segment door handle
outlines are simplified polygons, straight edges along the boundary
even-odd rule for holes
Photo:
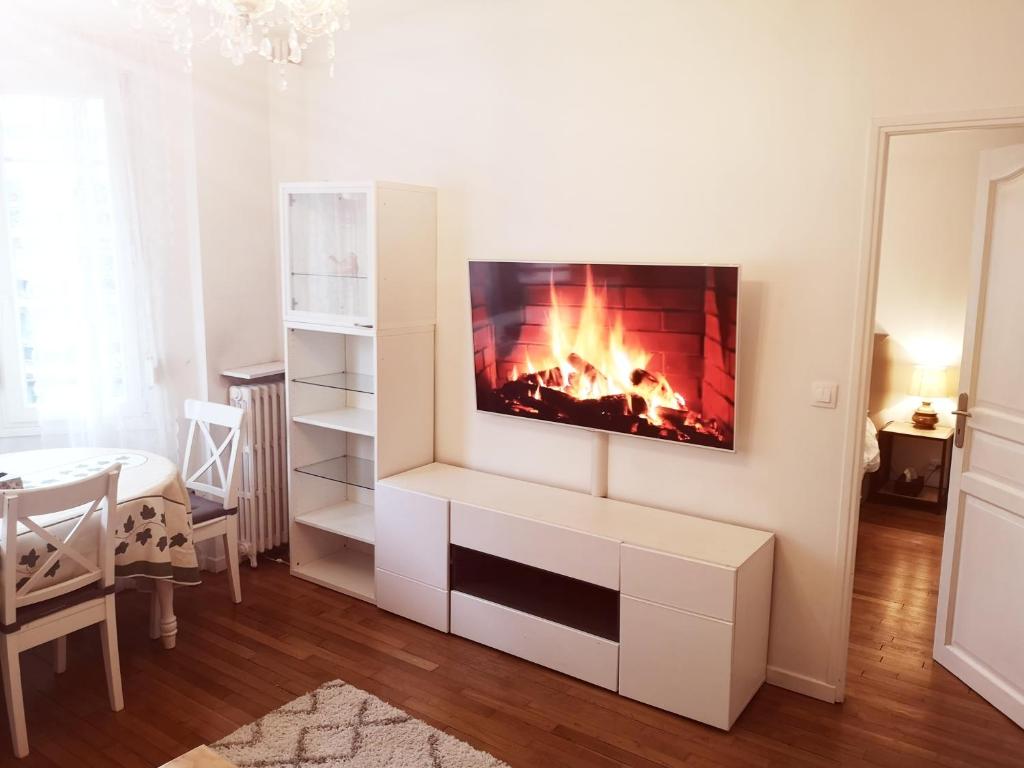
[[[958,400],[957,409],[952,412],[956,417],[954,439],[954,443],[957,448],[962,448],[964,444],[966,421],[971,415],[968,409],[969,399],[967,393],[960,393]]]

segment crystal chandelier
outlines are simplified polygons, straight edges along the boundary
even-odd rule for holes
[[[249,54],[256,54],[279,67],[282,89],[288,87],[284,69],[287,63],[300,64],[309,45],[319,38],[326,38],[326,51],[330,76],[334,76],[335,34],[349,28],[348,0],[126,0],[135,9],[137,25],[141,26],[147,17],[155,22],[170,39],[175,49],[184,55],[187,69],[191,69],[191,55],[194,45],[204,43],[214,38],[219,39],[220,53],[237,65],[241,65]]]

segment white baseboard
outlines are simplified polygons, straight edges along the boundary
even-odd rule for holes
[[[201,542],[196,545],[196,552],[199,568],[205,571],[216,573],[226,570],[227,566],[226,558],[223,547],[220,543],[220,539],[209,539],[209,540]]]
[[[830,703],[836,703],[836,686],[817,679],[777,667],[769,665],[767,669],[766,682],[770,684]]]
[[[200,570],[214,573],[218,573],[226,570],[227,566],[226,559],[223,555],[219,557],[197,557]]]

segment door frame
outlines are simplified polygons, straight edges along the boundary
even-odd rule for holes
[[[868,405],[874,329],[890,140],[896,136],[943,132],[955,130],[1014,127],[1024,128],[1024,107],[963,113],[873,119],[870,131],[865,205],[858,273],[852,363],[849,385],[851,407],[847,412],[845,469],[842,478],[840,516],[836,542],[837,573],[835,588],[837,610],[833,628],[828,679],[834,685],[834,701],[841,702],[845,697],[847,658],[848,654],[863,464],[864,418]]]

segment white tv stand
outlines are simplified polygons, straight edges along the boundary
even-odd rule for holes
[[[378,481],[376,496],[376,597],[378,606],[442,631],[463,636],[653,705],[728,730],[765,679],[774,539],[770,533],[436,463]]]

